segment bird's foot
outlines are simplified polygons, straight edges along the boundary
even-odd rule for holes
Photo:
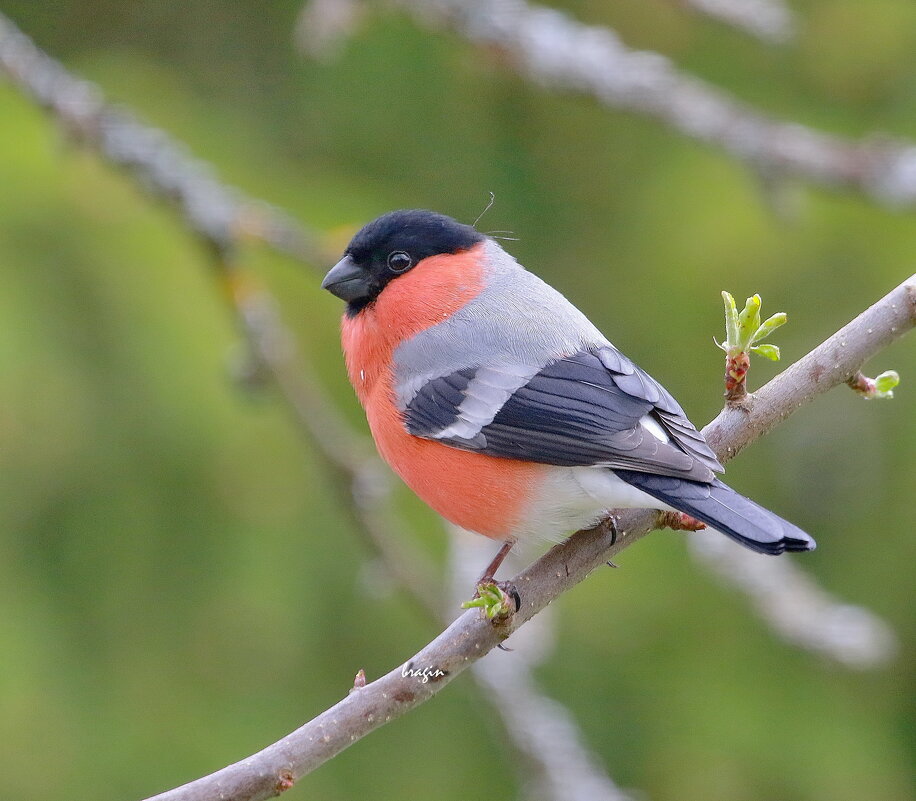
[[[510,582],[488,579],[478,583],[475,595],[471,600],[462,603],[462,608],[482,608],[487,618],[495,620],[502,620],[519,611],[521,606],[520,596],[516,587]]]
[[[684,531],[697,531],[706,529],[706,524],[683,512],[663,511],[660,515],[659,528],[669,528],[673,530]]]

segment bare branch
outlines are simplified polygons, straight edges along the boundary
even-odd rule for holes
[[[470,672],[503,721],[506,738],[515,745],[522,758],[520,769],[524,799],[551,801],[633,801],[609,777],[599,758],[591,752],[573,716],[563,704],[547,696],[539,686],[532,670],[551,656],[556,641],[555,628],[557,607],[546,608],[512,636],[512,652],[477,662]],[[466,599],[482,565],[492,556],[493,542],[449,525],[453,610]],[[516,561],[523,555],[514,555]]]
[[[766,42],[778,44],[787,42],[794,34],[795,25],[792,13],[782,0],[677,0],[682,3],[701,13],[756,37]]]
[[[726,538],[711,532],[700,532],[687,538],[691,551],[698,561],[716,574],[722,583],[739,589],[750,598],[760,616],[784,639],[805,649],[822,655],[854,669],[865,670],[887,663],[897,653],[898,645],[895,634],[884,621],[863,607],[843,602],[823,590],[792,560],[782,559],[760,560],[752,553]]]
[[[326,61],[335,56],[346,39],[351,38],[365,17],[365,5],[358,0],[309,0],[303,6],[296,23],[294,35],[295,42],[300,52],[320,61]]]
[[[147,191],[177,207],[187,226],[215,247],[223,249],[247,240],[259,241],[282,253],[309,263],[325,263],[327,259],[320,246],[318,237],[277,209],[262,201],[253,199],[217,180],[210,165],[192,157],[183,146],[158,129],[143,124],[127,111],[110,106],[96,84],[73,76],[56,60],[44,53],[4,15],[0,12],[0,72],[54,116],[69,134],[98,151],[106,161],[129,171]]]
[[[214,798],[248,801],[267,798],[379,727],[426,701],[551,602],[617,553],[646,535],[658,521],[656,511],[628,510],[615,515],[618,531],[616,541],[606,525],[574,534],[512,580],[523,594],[520,612],[496,625],[483,618],[477,610],[468,610],[408,662],[351,694],[283,739],[248,758],[174,790],[155,796],[156,801],[202,801]],[[916,279],[914,275],[749,398],[746,408],[725,410],[702,431],[723,462],[751,442],[769,431],[802,405],[844,381],[876,353],[916,325]]]
[[[425,23],[452,29],[476,45],[497,50],[509,56],[523,75],[551,89],[588,95],[607,107],[639,113],[660,120],[682,134],[722,149],[769,177],[781,175],[801,178],[826,187],[855,189],[892,208],[916,205],[916,144],[878,135],[858,141],[843,139],[797,123],[773,119],[704,81],[677,70],[669,59],[655,52],[630,50],[610,28],[582,24],[563,12],[515,0],[391,0]]]

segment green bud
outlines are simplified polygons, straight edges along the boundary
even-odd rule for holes
[[[893,390],[900,382],[899,374],[892,370],[883,372],[874,379],[876,393],[876,397],[883,398],[893,398]]]
[[[764,339],[777,328],[783,325],[787,322],[787,315],[781,312],[773,315],[766,320],[756,331],[753,336],[752,342],[757,342]]]
[[[780,350],[778,346],[770,344],[761,344],[750,348],[750,351],[767,359],[773,361],[778,361],[780,357]]]
[[[753,335],[760,327],[760,312],[761,300],[759,295],[755,295],[747,299],[745,307],[740,314],[738,318],[738,341],[732,344],[739,344],[745,350],[752,341]]]
[[[724,350],[737,344],[738,334],[738,313],[734,298],[728,291],[722,291],[722,295],[725,308],[726,334],[726,342],[719,346]]]
[[[508,615],[513,607],[510,597],[495,584],[482,584],[477,587],[478,596],[461,604],[461,608],[482,608],[489,619],[501,616]]]
[[[726,396],[730,402],[739,399],[746,391],[746,377],[751,353],[773,361],[778,361],[780,357],[780,350],[778,346],[770,344],[754,344],[766,338],[775,330],[787,322],[787,315],[781,312],[772,315],[762,323],[760,312],[762,303],[759,293],[747,298],[743,309],[739,314],[732,294],[722,290],[726,321],[726,341],[720,344],[716,340],[716,345],[726,352]]]

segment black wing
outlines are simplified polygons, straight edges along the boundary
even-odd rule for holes
[[[760,553],[775,555],[788,551],[792,552],[813,550],[816,546],[814,540],[803,530],[734,490],[716,478],[710,482],[699,482],[626,470],[614,470],[621,479],[668,505],[698,519],[730,537],[745,547]]]
[[[409,403],[404,413],[407,430],[417,436],[438,440],[455,447],[502,457],[566,466],[600,465],[709,482],[722,466],[676,402],[662,386],[612,347],[605,346],[552,361],[527,380],[523,368],[471,367],[426,383]],[[669,443],[659,440],[642,418],[656,422],[670,438]]]

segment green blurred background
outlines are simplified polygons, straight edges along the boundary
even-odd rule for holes
[[[32,103],[0,81],[0,798],[136,799],[209,772],[282,736],[344,695],[359,667],[372,679],[399,663],[437,633],[403,595],[370,596],[365,589],[366,550],[335,502],[329,477],[270,392],[254,397],[234,384],[227,369],[239,342],[201,247],[170,210],[146,198],[130,180],[71,145]],[[790,363],[915,270],[916,220],[851,195],[783,185],[775,206],[754,174],[720,154],[647,121],[533,87],[461,40],[420,29],[399,14],[379,14],[327,64],[309,62],[292,45],[299,2],[5,0],[1,8],[47,51],[217,166],[222,177],[337,238],[390,208],[424,206],[473,221],[493,190],[498,200],[481,227],[515,231],[511,251],[581,306],[617,345],[668,385],[698,424],[712,418],[721,404],[721,289],[763,295],[765,313],[786,310],[791,323],[774,338]],[[720,587],[688,556],[681,535],[657,533],[625,553],[620,571],[598,573],[559,601],[559,650],[539,674],[549,692],[569,706],[616,781],[657,800],[902,801],[912,795],[912,585],[916,347],[904,340],[867,365],[870,375],[894,367],[904,378],[894,402],[865,402],[840,389],[800,412],[729,466],[730,482],[814,533],[821,548],[797,560],[828,589],[885,617],[904,641],[893,663],[870,672],[853,672],[777,641],[737,593]],[[570,2],[560,4],[587,21],[613,25],[631,46],[651,48],[775,115],[853,137],[877,130],[916,140],[916,8],[911,0],[817,0],[792,3],[805,27],[792,46],[769,47],[662,1]],[[459,799],[516,795],[513,761],[466,676],[428,704],[369,737],[302,781],[289,798]],[[321,272],[254,249],[243,259],[281,299],[284,314],[347,418],[364,431],[362,415],[345,380],[337,339],[339,301],[317,288]],[[434,516],[402,490],[399,502],[418,527],[418,545],[441,560],[446,540]],[[751,384],[759,385],[779,367],[757,362]]]

